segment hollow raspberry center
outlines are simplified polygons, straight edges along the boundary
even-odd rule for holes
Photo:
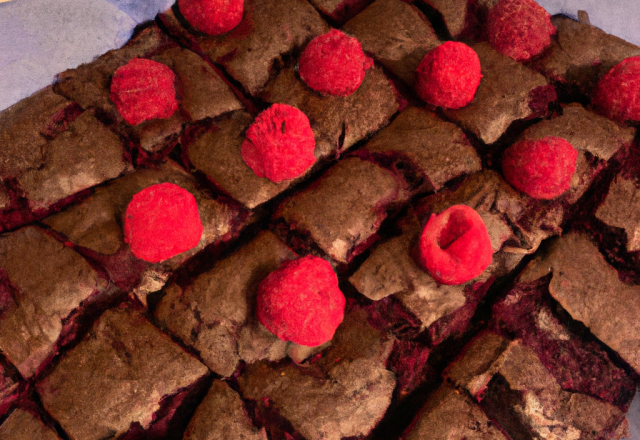
[[[443,250],[447,250],[455,241],[459,239],[473,227],[473,222],[466,216],[464,212],[458,211],[453,211],[449,217],[447,223],[440,233],[437,242],[439,247]]]

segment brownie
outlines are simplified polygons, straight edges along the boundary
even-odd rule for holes
[[[581,331],[579,325],[563,314],[549,295],[548,278],[543,278],[532,282],[515,284],[493,307],[491,329],[504,336],[513,336],[532,349],[564,390],[574,392],[579,392],[613,404],[626,411],[635,393],[635,380],[622,368],[617,365],[601,344],[585,331]]]
[[[127,291],[137,286],[136,293],[142,301],[146,303],[146,294],[161,289],[170,273],[191,257],[209,245],[222,242],[231,239],[243,225],[245,213],[239,208],[220,200],[214,200],[205,192],[199,189],[196,180],[173,162],[169,161],[155,167],[141,168],[130,174],[115,180],[104,186],[97,188],[91,196],[79,204],[46,218],[43,222],[78,247],[79,251],[100,263],[118,286]],[[163,262],[153,264],[137,259],[131,252],[129,245],[124,242],[123,228],[125,211],[133,196],[144,188],[164,182],[173,183],[189,191],[196,199],[204,231],[199,244],[192,249]]]
[[[466,35],[469,30],[471,23],[473,23],[475,18],[475,2],[468,0],[419,0],[424,2],[440,13],[444,24],[452,38],[457,39]]]
[[[425,55],[430,51],[442,43],[437,37],[430,23],[415,6],[401,0],[377,0],[343,26],[343,31],[356,37],[360,42],[364,51],[370,53],[379,62],[395,75],[411,86],[415,83],[415,71]]]
[[[283,69],[278,76],[268,83],[264,91],[260,96],[269,103],[284,103],[298,108],[308,116],[315,134],[316,146],[316,156],[323,157],[332,156],[343,152],[364,138],[374,133],[387,124],[399,108],[394,87],[379,67],[374,67],[366,71],[363,82],[354,93],[346,97],[322,95],[307,86],[292,68]]]
[[[264,358],[274,360],[285,356],[288,344],[280,340],[265,329],[259,330],[260,325],[254,317],[255,297],[259,283],[283,262],[297,257],[292,251],[270,232],[264,231],[230,256],[217,262],[212,269],[192,279],[189,285],[183,288],[174,283],[165,289],[165,294],[154,313],[162,328],[166,328],[186,345],[196,350],[203,361],[211,370],[223,377],[229,377],[234,373],[241,359],[250,362]],[[268,351],[273,348],[279,354],[270,356]],[[257,339],[263,339],[264,344],[257,344]]]
[[[23,409],[16,409],[0,426],[0,438],[4,439],[19,440],[31,440],[35,439],[42,440],[61,440],[56,432],[41,421],[38,417]]]
[[[0,236],[0,348],[25,379],[34,375],[45,361],[54,355],[62,342],[59,338],[67,335],[70,314],[91,297],[107,293],[110,282],[93,269],[84,258],[52,237],[36,226],[28,226]]]
[[[533,351],[519,340],[509,341],[492,333],[484,333],[473,340],[456,361],[445,370],[445,375],[454,385],[467,391],[480,402],[481,407],[491,420],[495,420],[511,438],[562,438],[599,439],[611,438],[618,428],[625,421],[624,413],[616,406],[587,395],[563,390]]]
[[[615,269],[608,264],[594,243],[584,233],[572,232],[550,242],[544,252],[536,257],[519,277],[520,282],[528,282],[551,275],[548,288],[551,295],[573,319],[581,322],[600,340],[618,353],[636,372],[640,372],[640,323],[637,318],[640,314],[640,304],[637,300],[640,291],[640,287],[623,283],[619,278]]]
[[[344,437],[355,437],[366,436],[381,419],[390,403],[395,384],[395,375],[384,366],[393,342],[368,324],[366,311],[356,308],[352,312],[347,311],[345,319],[338,329],[329,348],[318,361],[308,363],[303,367],[290,364],[271,364],[264,361],[250,364],[238,379],[241,392],[244,398],[254,400],[260,413],[266,416],[268,428],[272,436],[282,428],[287,435],[298,433],[308,440],[326,439],[338,440]],[[278,422],[279,416],[289,423],[291,432],[287,432],[287,423]]]
[[[307,234],[322,250],[337,262],[346,263],[365,248],[387,216],[387,209],[396,204],[405,202],[408,196],[405,184],[391,172],[372,162],[355,157],[349,157],[340,161],[332,167],[308,188],[284,200],[278,208],[275,218],[286,223],[289,229],[303,236]]]
[[[19,397],[21,389],[20,388],[20,383],[16,377],[9,370],[9,368],[13,369],[13,366],[5,365],[4,363],[0,363],[0,417],[2,417],[11,407]]]
[[[419,180],[418,191],[438,191],[448,182],[463,175],[480,171],[482,167],[480,158],[461,129],[454,124],[444,121],[430,111],[416,107],[410,107],[399,113],[390,126],[382,130],[360,150],[358,154],[387,165],[398,171],[400,175],[405,175],[408,182]]]
[[[121,135],[130,139],[147,153],[155,153],[178,142],[184,123],[209,117],[214,117],[226,112],[241,109],[242,105],[229,87],[213,68],[197,54],[180,47],[167,36],[155,25],[151,25],[128,42],[123,48],[108,52],[92,62],[61,73],[54,87],[55,91],[76,102],[86,109],[95,108],[110,121],[117,123],[114,127]],[[150,120],[134,126],[129,125],[121,116],[110,98],[111,79],[116,69],[128,63],[132,58],[147,58],[165,64],[175,72],[177,78],[176,85],[180,108],[170,118]]]
[[[170,10],[160,15],[160,20],[172,35],[176,36],[183,44],[197,47],[199,51],[206,53],[214,63],[221,65],[231,77],[242,85],[245,91],[251,95],[256,95],[267,83],[273,70],[282,63],[283,57],[301,49],[311,39],[330,30],[329,26],[306,0],[281,0],[276,2],[269,0],[246,0],[244,4],[244,14],[242,22],[235,28],[226,34],[218,36],[207,36],[192,29],[181,16]]]
[[[374,0],[310,0],[311,5],[312,4],[320,11],[338,24],[342,24],[343,23],[357,14],[363,9],[370,4]]]
[[[219,380],[214,380],[212,385],[204,399],[198,406],[184,434],[183,440],[224,440],[228,439],[267,440],[265,429],[257,429],[252,423],[246,412],[243,402],[237,392],[232,389],[228,384]]]
[[[635,179],[620,173],[611,184],[603,202],[595,212],[595,217],[609,226],[623,229],[626,236],[626,250],[630,252],[640,251],[640,198],[637,193],[640,192]]]
[[[56,205],[69,204],[74,194],[130,171],[132,165],[127,161],[121,140],[97,119],[92,111],[83,111],[75,104],[57,95],[48,87],[29,98],[0,113],[0,178],[5,182],[2,197],[4,208],[14,208],[0,215],[3,229],[14,228],[37,218],[41,218]],[[25,206],[17,206],[17,197],[26,198]],[[24,211],[21,218],[17,218],[15,211]],[[11,191],[15,193],[12,199]]]
[[[626,58],[640,55],[640,48],[587,23],[577,21],[562,15],[552,16],[552,22],[557,30],[557,35],[553,38],[550,46],[540,57],[531,63],[531,67],[540,72],[551,80],[577,88],[581,92],[589,94],[601,77],[605,74],[616,64]]]
[[[489,173],[484,176],[472,176],[456,190],[439,193],[417,202],[421,209],[418,213],[411,211],[402,221],[402,234],[378,245],[349,280],[358,291],[375,302],[392,295],[419,321],[421,330],[428,329],[430,343],[435,345],[452,335],[460,335],[466,330],[477,305],[497,276],[505,275],[514,268],[528,250],[517,247],[518,239],[511,228],[507,210],[500,211],[500,204],[518,203],[517,195],[511,193],[512,201],[499,192],[503,184],[495,174]],[[461,285],[444,285],[437,282],[416,262],[415,255],[418,241],[422,230],[432,213],[438,213],[454,204],[465,204],[474,208],[484,220],[491,240],[494,253],[492,263],[481,275]]]
[[[483,77],[473,102],[464,108],[458,109],[445,109],[444,113],[449,118],[474,134],[486,144],[491,144],[497,141],[514,121],[546,116],[549,112],[549,104],[555,101],[557,97],[555,90],[547,81],[545,77],[514,60],[497,52],[485,41],[471,46],[478,55],[481,63],[481,72]]]
[[[92,328],[79,344],[65,354],[49,375],[37,383],[37,390],[45,408],[60,424],[70,437],[78,440],[116,437],[128,431],[135,423],[145,430],[153,422],[155,413],[159,410],[163,399],[191,386],[208,373],[208,369],[195,358],[189,355],[145,319],[141,313],[125,303],[107,311],[95,322]]]
[[[471,440],[508,440],[503,433],[468,396],[445,383],[429,398],[418,414],[408,430],[403,436],[403,440],[417,440],[426,438],[434,440],[464,439]]]

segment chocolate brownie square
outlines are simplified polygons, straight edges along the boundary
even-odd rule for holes
[[[359,14],[350,20],[343,26],[342,30],[356,37],[360,42],[364,51],[369,53],[391,72],[411,86],[415,83],[415,72],[423,57],[430,51],[442,43],[437,37],[430,23],[415,6],[401,0],[377,0]]]
[[[434,440],[465,439],[482,440],[507,440],[506,436],[469,397],[445,383],[429,398],[403,436],[403,440],[419,440],[427,438]]]
[[[480,158],[461,129],[452,123],[444,121],[430,111],[416,107],[409,107],[400,113],[389,126],[381,131],[357,153],[362,157],[366,157],[384,164],[396,170],[400,175],[404,175],[409,183],[416,180],[417,192],[438,191],[448,182],[455,178],[480,171],[482,167]]]
[[[374,0],[309,0],[314,6],[324,14],[331,18],[336,23],[340,25],[357,14],[363,9],[370,4]]]
[[[83,111],[77,105],[57,95],[48,87],[4,111],[0,115],[0,177],[7,186],[3,192],[4,208],[9,208],[3,215],[3,228],[14,228],[31,220],[42,217],[56,205],[68,204],[76,193],[133,170],[127,159],[120,139],[97,119],[92,111]],[[19,202],[18,197],[26,198],[26,203]]]
[[[39,227],[29,226],[0,236],[0,348],[25,379],[33,376],[46,361],[52,357],[68,335],[73,318],[69,315],[90,298],[107,293],[110,282],[93,269],[84,258],[49,235]]]
[[[601,77],[605,74],[616,64],[626,58],[640,55],[640,48],[617,37],[609,34],[589,24],[571,19],[562,15],[552,16],[552,22],[557,30],[557,34],[552,40],[550,47],[544,52],[540,58],[533,61],[531,67],[552,80],[575,87],[583,93],[589,94]]]
[[[486,144],[492,144],[502,136],[513,122],[520,120],[546,116],[549,112],[549,105],[557,99],[557,95],[553,86],[549,85],[545,77],[514,60],[497,52],[485,41],[471,46],[478,55],[481,63],[481,72],[483,77],[473,102],[464,108],[458,109],[445,109],[444,113],[449,118],[474,134]]]
[[[477,7],[476,1],[464,0],[417,0],[423,1],[440,13],[444,24],[452,38],[457,39],[466,36],[467,33],[471,31],[471,27],[476,23],[475,11]]]
[[[626,250],[629,252],[635,252],[640,250],[640,197],[637,196],[640,190],[634,177],[625,175],[625,173],[620,173],[610,185],[608,191],[602,204],[598,206],[595,212],[595,217],[610,227],[623,229],[626,239]]]
[[[157,306],[154,313],[162,328],[167,329],[185,344],[198,352],[201,359],[211,370],[223,377],[229,377],[235,372],[241,359],[250,362],[264,358],[275,360],[285,356],[289,344],[280,340],[265,329],[259,330],[261,326],[254,317],[255,297],[258,286],[263,279],[285,261],[296,258],[295,254],[270,232],[264,231],[229,257],[220,261],[210,270],[192,279],[189,285],[184,287],[174,284],[165,289],[165,294]]]
[[[243,396],[256,402],[257,409],[267,421],[267,429],[273,435],[281,430],[287,435],[300,435],[309,440],[338,440],[342,438],[366,436],[382,418],[391,401],[392,394],[396,383],[394,374],[384,367],[393,341],[370,326],[367,321],[367,313],[361,308],[346,312],[344,320],[336,332],[330,348],[323,352],[320,359],[308,363],[303,367],[290,364],[270,364],[264,361],[249,365],[238,379],[241,392]]]
[[[246,213],[239,208],[219,200],[214,200],[204,191],[199,188],[194,178],[173,162],[169,161],[152,168],[140,168],[136,171],[96,189],[92,195],[83,202],[47,218],[43,222],[78,247],[79,251],[102,264],[114,282],[126,292],[133,288],[141,300],[146,303],[146,294],[159,290],[165,283],[169,274],[188,259],[209,245],[223,242],[232,238],[244,224]],[[167,182],[176,184],[193,194],[198,204],[199,213],[204,229],[200,243],[192,249],[163,262],[152,264],[136,258],[124,240],[123,228],[125,211],[133,196],[140,191],[152,185]]]
[[[183,440],[224,440],[230,438],[248,440],[266,440],[267,438],[264,428],[259,430],[252,423],[246,412],[243,402],[238,393],[227,384],[219,380],[214,380],[212,385],[204,399],[198,406],[184,434]]]
[[[533,350],[541,361],[564,390],[588,395],[618,406],[621,410],[626,411],[635,393],[635,382],[633,377],[615,363],[609,354],[595,338],[559,310],[549,294],[549,280],[547,276],[534,281],[525,283],[517,283],[498,301],[494,304],[490,327],[497,333],[507,337],[514,337]]]
[[[328,32],[330,28],[315,9],[305,0],[246,0],[244,4],[244,15],[241,23],[234,29],[224,35],[216,36],[207,36],[192,29],[181,16],[170,10],[160,15],[160,20],[170,33],[186,45],[197,48],[199,52],[205,52],[213,62],[224,67],[227,73],[242,85],[247,93],[254,95],[261,91],[269,79],[274,69],[281,63],[284,56],[299,50],[314,37]]]
[[[173,395],[194,384],[208,373],[207,368],[196,359],[185,352],[145,319],[141,313],[126,303],[107,311],[95,322],[92,328],[78,345],[65,354],[50,374],[37,383],[36,387],[46,411],[54,417],[71,438],[82,440],[95,440],[122,435],[137,425],[146,430],[155,419],[154,415],[161,407],[164,398]]]
[[[127,43],[123,48],[108,52],[92,62],[61,73],[54,87],[55,91],[76,102],[86,109],[97,109],[103,117],[117,125],[113,126],[122,136],[130,139],[148,153],[156,153],[177,142],[186,122],[198,120],[242,108],[241,104],[227,84],[208,63],[195,53],[180,47],[167,36],[155,25],[151,25]],[[180,107],[172,116],[166,119],[155,119],[133,126],[124,121],[110,98],[111,79],[116,69],[126,64],[134,58],[145,58],[165,64],[175,72],[177,96]]]
[[[277,221],[285,223],[288,231],[311,238],[319,248],[337,262],[346,263],[370,244],[381,223],[387,216],[387,210],[398,204],[403,204],[408,198],[406,185],[396,175],[372,162],[355,157],[349,157],[340,161],[332,167],[308,188],[290,197],[282,202],[275,215]]]
[[[548,244],[548,248],[529,264],[519,278],[519,282],[530,282],[540,278],[550,276],[548,288],[551,295],[572,318],[583,323],[597,338],[619,354],[636,372],[640,372],[640,303],[638,299],[640,287],[623,283],[619,278],[616,270],[608,264],[594,243],[583,233],[573,232],[553,240]]]
[[[378,66],[367,70],[363,82],[354,93],[346,97],[323,95],[311,89],[303,82],[292,68],[283,69],[278,76],[268,83],[264,91],[260,96],[269,103],[284,103],[298,108],[308,116],[315,135],[317,156],[322,157],[334,156],[347,150],[359,141],[374,133],[387,124],[399,107],[394,87]]]
[[[481,407],[491,420],[495,420],[511,438],[564,438],[597,439],[611,438],[625,419],[623,411],[611,404],[581,393],[573,393],[562,389],[553,376],[529,347],[518,340],[509,341],[492,333],[483,333],[471,342],[456,361],[447,368],[444,376],[455,385],[467,391],[480,402]]]
[[[4,439],[19,440],[31,440],[35,439],[42,440],[60,440],[60,438],[54,430],[46,425],[36,416],[25,410],[17,408],[0,426],[0,438]]]

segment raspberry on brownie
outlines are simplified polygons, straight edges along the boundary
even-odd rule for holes
[[[616,65],[600,79],[593,93],[593,99],[592,103],[597,110],[608,118],[623,122],[635,123],[640,121],[640,104],[636,103],[640,90],[640,56],[636,56],[625,59]]]
[[[244,0],[178,0],[177,4],[182,14],[189,23],[197,30],[206,34],[214,36],[229,32],[241,22],[244,8]]]

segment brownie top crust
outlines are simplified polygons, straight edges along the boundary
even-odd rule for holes
[[[48,235],[40,227],[28,226],[19,230],[0,235],[0,266],[2,273],[2,298],[0,304],[0,347],[25,378],[31,377],[48,357],[53,356],[57,341],[63,332],[63,325],[72,311],[91,296],[103,292],[107,289],[109,282],[96,272],[80,255]]]
[[[358,15],[347,22],[342,29],[346,32],[356,37],[360,42],[364,51],[372,54],[376,60],[409,85],[413,85],[415,81],[415,72],[425,54],[441,43],[430,24],[415,6],[401,0],[377,0]]]
[[[545,253],[534,259],[520,276],[522,282],[531,281],[551,274],[549,292],[574,319],[583,323],[599,339],[618,353],[636,372],[640,371],[640,322],[637,318],[640,314],[640,303],[637,299],[640,292],[640,287],[625,284],[621,282],[615,269],[608,264],[594,243],[586,236],[580,233],[573,232],[551,241]]]
[[[0,425],[0,438],[23,440],[39,439],[44,440],[61,440],[55,431],[47,426],[35,416],[29,412],[22,409],[16,409],[8,418],[5,422]]]
[[[627,251],[634,252],[640,250],[640,197],[638,197],[639,189],[635,179],[630,178],[620,173],[611,184],[609,190],[603,203],[597,209],[595,213],[596,218],[611,226],[623,229],[627,239],[626,244]]]
[[[101,439],[127,432],[131,424],[137,422],[144,428],[148,428],[153,419],[153,415],[160,407],[161,399],[191,385],[207,374],[208,369],[195,358],[186,353],[130,306],[122,305],[105,312],[82,341],[62,358],[54,370],[37,385],[38,392],[47,411],[55,417],[72,438],[80,440]]]

